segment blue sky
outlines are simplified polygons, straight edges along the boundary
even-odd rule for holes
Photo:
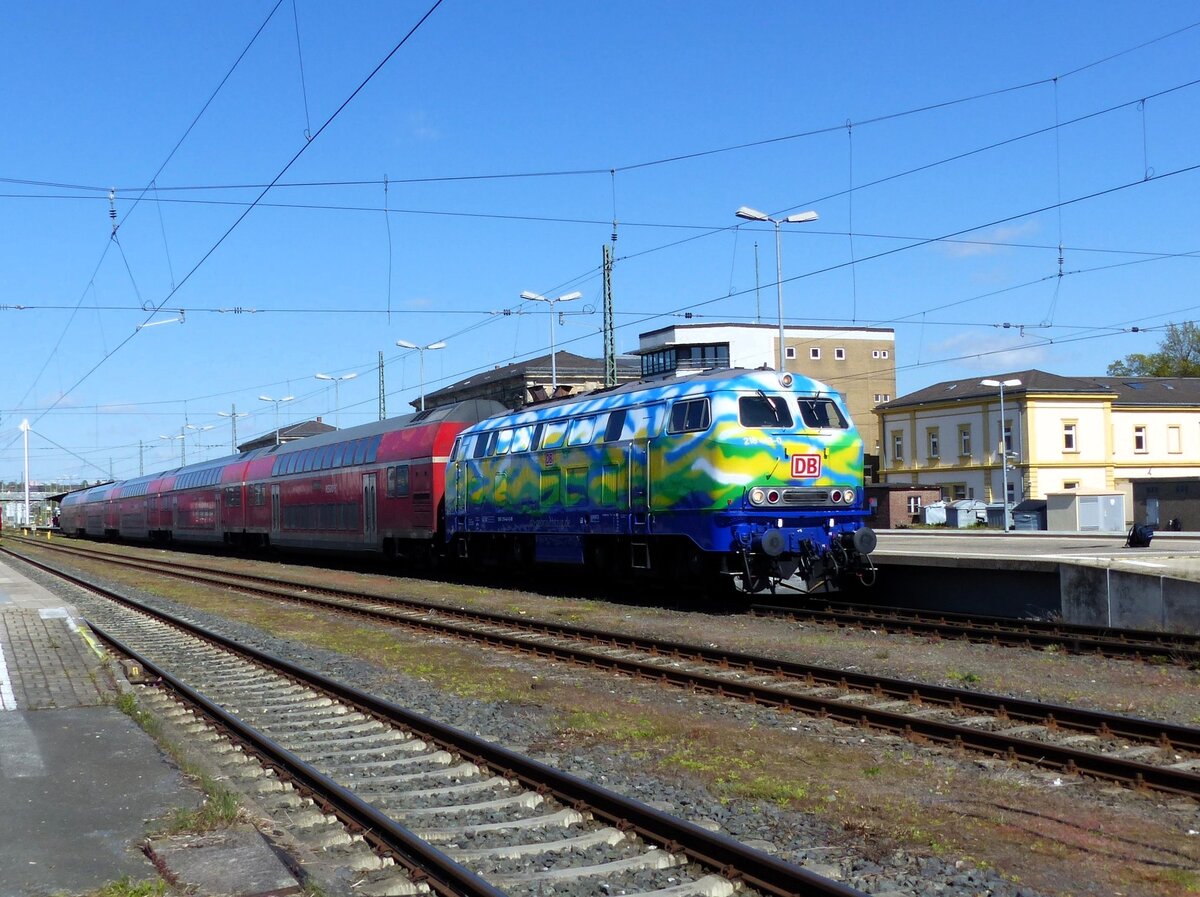
[[[757,242],[764,320],[774,321],[774,231],[733,218],[742,204],[780,215],[815,208],[821,220],[784,229],[782,258],[790,324],[895,326],[900,395],[940,380],[1036,367],[1062,374],[1101,374],[1112,359],[1156,349],[1166,323],[1199,318],[1200,83],[1200,14],[1191,3],[540,3],[444,1],[368,81],[433,3],[266,2],[5,4],[0,10],[3,139],[0,144],[0,480],[21,478],[20,420],[29,418],[32,480],[136,476],[141,448],[147,472],[177,463],[182,427],[190,461],[229,449],[231,406],[238,406],[240,439],[272,429],[275,410],[258,395],[297,397],[279,408],[283,422],[335,414],[335,392],[313,374],[359,375],[339,387],[343,427],[378,417],[377,353],[385,353],[388,414],[402,413],[418,392],[418,359],[394,342],[448,343],[425,357],[426,388],[549,350],[547,310],[518,296],[583,291],[556,332],[559,348],[601,356],[601,252],[618,220],[613,278],[619,351],[635,349],[638,333],[681,321],[754,320]]]

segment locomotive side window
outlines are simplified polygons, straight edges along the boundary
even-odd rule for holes
[[[462,437],[456,437],[450,453],[450,458],[453,462],[461,459]]]
[[[567,445],[571,446],[583,444],[591,441],[594,427],[596,420],[594,416],[587,416],[572,421],[567,439]]]
[[[498,431],[498,437],[494,449],[494,454],[500,455],[508,452],[513,440],[513,435],[514,431],[510,428]]]
[[[840,410],[832,400],[819,398],[809,399],[801,398],[798,402],[801,417],[806,426],[811,428],[830,429],[847,429],[849,425]]]
[[[784,396],[755,395],[739,397],[739,421],[744,428],[775,428],[784,427],[789,428],[793,426],[793,418]]]
[[[711,422],[709,400],[705,398],[676,402],[672,407],[668,427],[668,433],[700,432],[708,429]]]
[[[490,454],[490,444],[496,439],[496,430],[491,432],[478,434],[475,438],[474,449],[473,447],[472,458],[479,458],[484,457]]]
[[[627,415],[627,409],[618,409],[610,412],[604,431],[603,442],[615,442],[620,440],[622,435]]]
[[[544,434],[540,446],[543,449],[553,449],[562,446],[567,430],[569,421],[565,420],[553,421],[544,424]]]
[[[513,434],[511,449],[512,453],[529,451],[532,442],[532,436],[533,428],[529,426],[525,426],[516,429]]]

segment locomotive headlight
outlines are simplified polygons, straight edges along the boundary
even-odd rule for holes
[[[848,504],[852,504],[855,499],[855,490],[851,488],[845,490],[843,494],[843,500]]]
[[[763,504],[767,498],[763,489],[756,487],[750,490],[749,495],[750,503],[757,506]]]
[[[793,385],[794,380],[793,376],[789,373],[785,373],[780,377],[780,381],[781,385],[785,388],[789,388]]]

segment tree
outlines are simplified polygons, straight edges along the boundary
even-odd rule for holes
[[[1200,377],[1200,331],[1195,322],[1188,321],[1178,325],[1170,324],[1157,352],[1149,354],[1138,353],[1127,355],[1124,359],[1112,362],[1107,369],[1108,376],[1195,377]]]

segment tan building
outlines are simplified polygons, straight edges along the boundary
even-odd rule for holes
[[[1132,481],[1155,477],[1170,478],[1200,474],[1200,378],[1063,377],[1035,369],[981,378],[942,382],[886,403],[876,410],[884,445],[882,464],[886,483],[938,484],[948,499],[972,498],[998,502],[1003,492],[1002,438],[1009,456],[1008,497],[1012,503],[1069,490],[1126,493],[1126,508],[1133,509]],[[1002,436],[998,387],[981,385],[981,379],[1021,381],[1005,388]]]
[[[851,417],[863,436],[865,453],[878,456],[880,452],[879,424],[872,412],[877,405],[894,399],[895,388],[894,330],[885,327],[785,327],[785,369],[826,382],[844,396]],[[778,367],[779,331],[775,324],[680,324],[640,334],[637,355],[641,355],[643,378],[675,376],[715,367],[751,368]]]

